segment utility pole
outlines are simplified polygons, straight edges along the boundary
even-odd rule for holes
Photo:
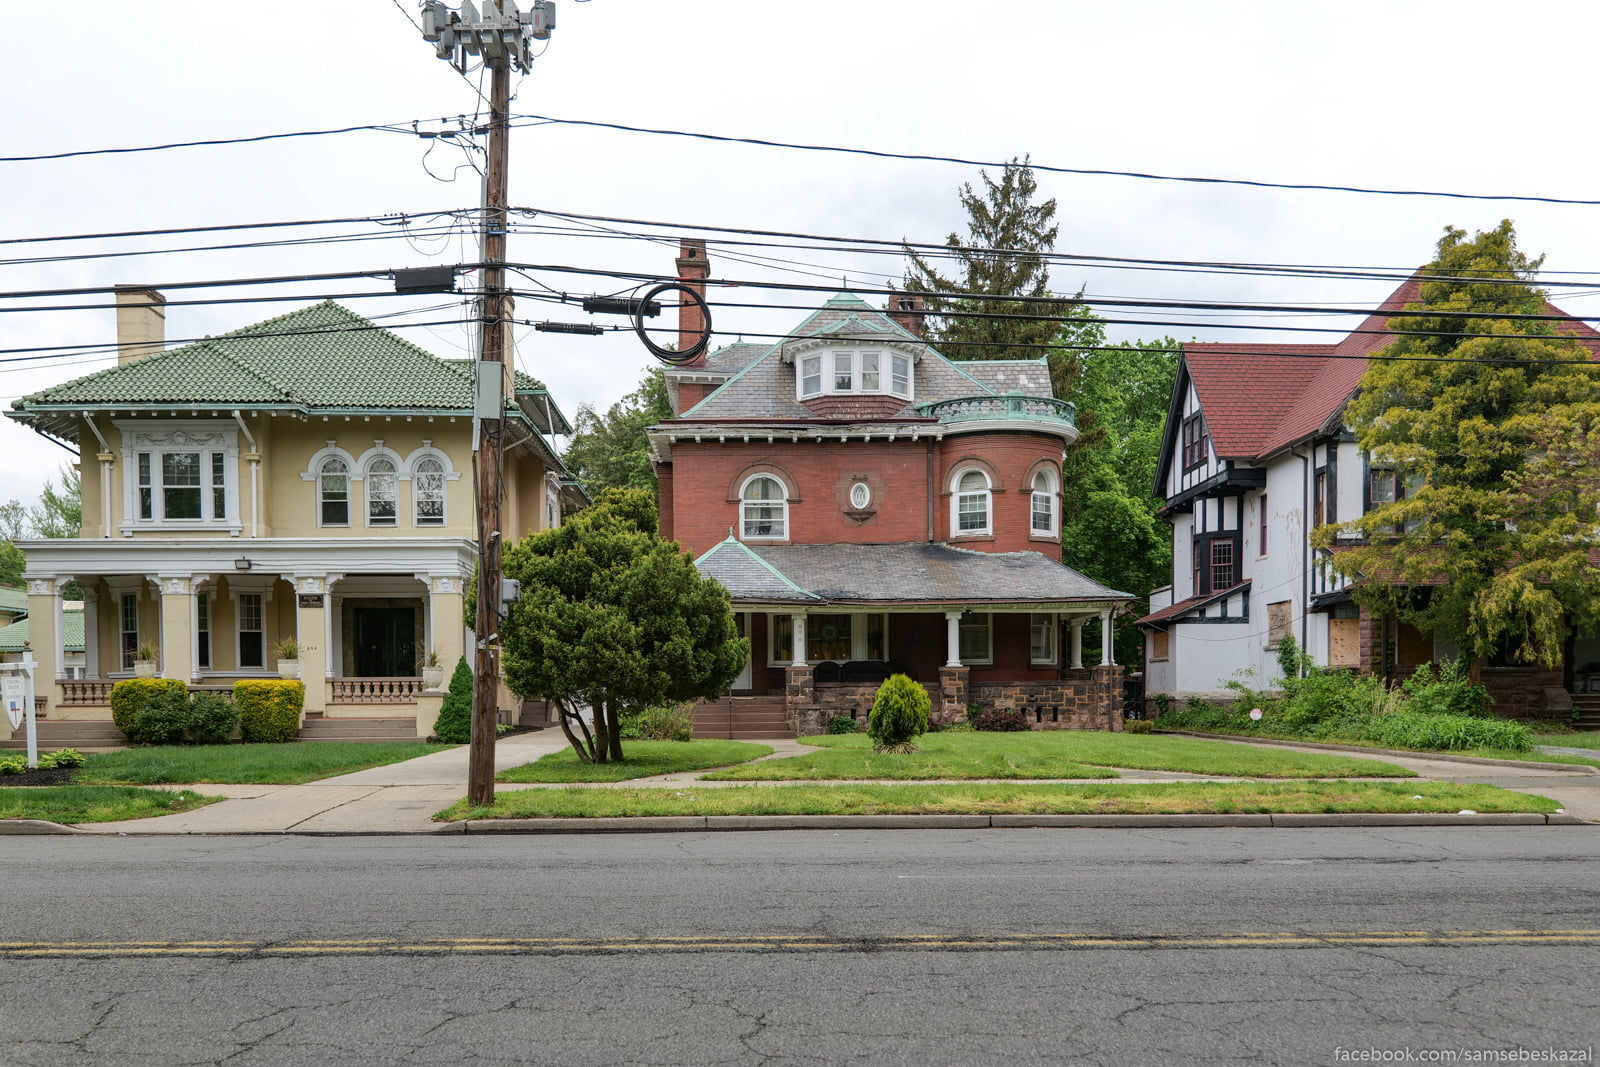
[[[484,195],[480,358],[476,370],[476,409],[479,428],[478,495],[478,588],[475,633],[474,688],[469,751],[468,803],[476,807],[493,804],[494,750],[500,669],[497,657],[502,591],[500,558],[505,382],[514,380],[514,357],[507,335],[509,320],[504,280],[506,254],[510,69],[514,65],[525,74],[531,67],[528,38],[548,39],[556,18],[552,0],[538,0],[528,12],[519,12],[515,0],[484,0],[481,14],[470,0],[463,0],[459,13],[434,0],[423,6],[423,37],[436,44],[436,54],[465,70],[467,54],[478,55],[491,73],[488,159]]]

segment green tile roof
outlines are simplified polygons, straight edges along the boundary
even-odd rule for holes
[[[27,594],[25,590],[11,587],[0,587],[0,611],[15,612],[21,612],[25,613],[28,609]]]
[[[20,399],[12,406],[19,411],[58,406],[258,406],[345,410],[352,409],[462,411],[472,409],[471,363],[442,359],[332,301],[324,302],[240,329],[78,378]],[[519,386],[539,387],[533,379],[519,375]]]
[[[62,613],[65,650],[69,652],[83,652],[85,648],[84,627],[84,614],[82,610],[64,610]],[[22,651],[25,642],[29,641],[29,620],[23,619],[0,628],[0,653]]]

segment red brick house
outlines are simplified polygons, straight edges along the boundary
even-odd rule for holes
[[[931,690],[936,721],[961,718],[969,705],[1023,709],[1038,727],[1120,728],[1121,669],[1111,661],[1111,619],[1131,600],[1060,563],[1061,458],[1077,436],[1071,405],[1053,397],[1046,360],[952,362],[920,338],[919,306],[908,296],[887,312],[840,291],[775,344],[731,344],[665,373],[675,417],[648,430],[660,486],[660,527],[730,590],[740,626],[752,642],[752,657],[713,726],[703,708],[703,730],[748,733],[762,720],[785,731],[816,732],[834,715],[866,716],[877,684],[891,672],[906,672]],[[677,264],[684,282],[702,286],[711,268],[701,242],[685,240]],[[1085,667],[1081,627],[1099,619],[1105,645]],[[691,305],[680,320],[685,345],[699,335],[698,312]]]

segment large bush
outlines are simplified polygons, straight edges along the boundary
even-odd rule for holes
[[[889,677],[878,689],[868,720],[868,733],[878,751],[915,751],[912,739],[927,732],[931,707],[931,700],[926,690],[906,675],[896,674]]]
[[[119,681],[113,685],[110,696],[110,705],[114,724],[130,740],[134,740],[138,715],[152,699],[161,694],[172,693],[187,695],[187,686],[178,679],[155,678],[151,679],[130,679]]]
[[[987,732],[1017,732],[1031,730],[1025,714],[1015,709],[985,709],[970,713],[968,721],[973,730]]]
[[[637,712],[623,713],[621,717],[622,737],[628,739],[685,742],[692,739],[693,721],[691,712],[684,705],[665,705],[645,708]]]
[[[1481,716],[1488,714],[1491,706],[1491,699],[1485,686],[1471,682],[1466,669],[1459,659],[1444,659],[1435,672],[1431,664],[1422,664],[1411,677],[1402,683],[1401,689],[1408,699],[1407,710],[1423,714],[1443,714]]]
[[[240,680],[234,685],[234,702],[239,711],[241,736],[246,743],[294,741],[298,733],[300,717],[304,701],[304,684],[297,680]]]
[[[434,735],[441,742],[453,744],[464,744],[470,741],[473,688],[473,674],[464,656],[459,661],[452,675],[447,694],[443,700],[434,727]]]
[[[229,700],[217,694],[206,692],[197,693],[191,698],[185,689],[166,689],[154,695],[135,715],[127,735],[133,743],[155,745],[178,745],[223,744],[229,742],[239,722],[239,712]]]

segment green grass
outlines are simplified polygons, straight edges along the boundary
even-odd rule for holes
[[[492,808],[471,808],[464,800],[434,816],[439,820],[550,817],[594,818],[656,816],[823,814],[1087,814],[1424,812],[1553,812],[1560,806],[1555,800],[1486,786],[1445,783],[1300,782],[1175,782],[1143,784],[995,784],[949,783],[914,785],[886,784],[595,789],[578,787],[501,792]]]
[[[1536,744],[1600,750],[1600,731],[1575,731],[1566,733],[1536,734]]]
[[[754,743],[716,740],[698,740],[686,742],[632,740],[623,742],[624,759],[619,763],[589,765],[581,763],[571,748],[549,754],[534,762],[510,769],[497,777],[498,781],[540,783],[615,782],[644,777],[727,766],[771,754],[774,750],[769,746]]]
[[[410,743],[287,742],[240,745],[196,746],[154,746],[91,754],[73,781],[77,783],[179,784],[196,783],[266,784],[298,784],[345,773],[398,762],[457,746]]]
[[[1238,777],[1288,778],[1299,777],[1412,777],[1414,773],[1389,763],[1331,754],[1267,749],[1218,741],[1074,730],[1003,733],[968,732],[928,734],[917,740],[920,751],[906,755],[877,755],[865,734],[806,737],[804,743],[818,747],[816,752],[718,771],[703,777],[715,780],[768,781],[778,780],[1114,778],[1112,767]]]
[[[1338,738],[1309,738],[1302,736],[1254,730],[1248,731],[1219,728],[1193,729],[1192,732],[1228,736],[1251,737],[1269,741],[1286,741],[1332,745],[1345,748],[1382,748],[1413,753],[1419,757],[1442,756],[1459,756],[1527,762],[1585,765],[1600,767],[1600,760],[1585,757],[1541,752],[1536,749],[1528,751],[1482,748],[1455,750],[1399,749],[1394,746],[1381,746],[1375,742]],[[1597,734],[1564,734],[1536,735],[1536,743],[1558,745],[1562,747],[1589,747],[1583,742],[1574,742],[1574,738],[1600,738]],[[1188,731],[1192,728],[1177,727]]]
[[[180,813],[204,806],[225,798],[203,796],[196,793],[146,789],[128,786],[103,786],[68,785],[62,786],[0,788],[0,819],[37,819],[67,824],[117,821]]]

